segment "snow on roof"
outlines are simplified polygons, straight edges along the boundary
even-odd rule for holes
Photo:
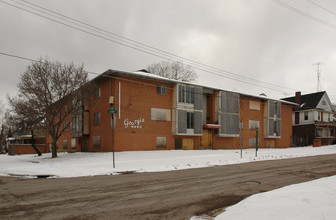
[[[214,90],[226,91],[235,93],[239,94],[243,96],[247,96],[256,98],[260,99],[269,100],[279,101],[290,105],[299,105],[295,103],[285,100],[283,100],[267,97],[263,94],[257,95],[248,94],[244,93],[216,87],[209,86],[202,84],[183,81],[179,80],[171,79],[153,74],[146,71],[140,70],[134,72],[130,72],[117,70],[109,69],[94,79],[99,78],[103,76],[108,76],[113,77],[113,75],[122,75],[131,76],[137,78],[151,79],[157,81],[162,81],[167,83],[176,84],[178,83],[190,85],[197,86]]]

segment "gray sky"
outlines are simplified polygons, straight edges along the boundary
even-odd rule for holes
[[[249,83],[245,83],[227,78],[227,73],[221,72],[194,64],[198,76],[197,83],[252,94],[266,93],[269,97],[279,98],[294,95],[295,90],[305,93],[317,91],[317,62],[321,62],[321,89],[327,91],[332,101],[336,103],[336,0],[280,0],[296,9],[296,12],[280,5],[271,0],[143,0],[125,0],[121,1],[107,0],[86,1],[80,0],[26,0],[29,2],[119,35],[212,67],[240,75],[240,79]],[[65,62],[84,63],[85,69],[97,73],[101,73],[108,69],[131,71],[142,69],[152,63],[163,59],[71,28],[51,21],[6,4],[1,1],[15,5],[42,15],[42,12],[35,11],[19,4],[30,4],[17,0],[0,0],[0,53],[6,53],[34,59],[47,56],[50,60]],[[0,55],[0,99],[5,101],[7,93],[15,96],[20,75],[31,62]],[[94,33],[113,40],[113,38],[94,31]],[[270,84],[261,83],[250,79],[262,81]],[[319,22],[308,17],[318,18]],[[73,24],[57,19],[64,23]],[[55,19],[49,15],[43,15]]]

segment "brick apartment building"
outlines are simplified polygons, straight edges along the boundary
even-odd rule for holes
[[[116,151],[190,149],[235,149],[240,148],[240,124],[242,121],[242,138],[243,148],[256,147],[256,128],[259,128],[258,137],[258,147],[286,148],[291,146],[292,126],[292,107],[296,105],[291,102],[272,99],[227,91],[179,81],[168,79],[144,72],[128,72],[109,70],[92,80],[97,86],[93,99],[95,104],[90,106],[84,105],[81,114],[72,123],[71,128],[58,140],[58,151],[112,151],[112,145]],[[51,145],[51,139],[47,136],[47,145]]]

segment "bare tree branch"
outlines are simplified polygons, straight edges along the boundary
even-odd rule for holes
[[[162,61],[158,63],[154,63],[150,65],[146,68],[147,71],[153,74],[171,79],[173,79],[188,82],[192,82],[196,80],[197,76],[195,72],[191,67],[180,62],[172,62]]]
[[[84,99],[87,97],[86,92],[90,93],[88,79],[88,73],[84,69],[83,65],[77,66],[72,63],[68,64],[62,64],[58,62],[53,62],[40,58],[38,62],[33,62],[21,76],[20,83],[18,84],[19,96],[14,98],[8,97],[8,101],[15,115],[15,120],[25,122],[27,126],[35,126],[39,124],[45,125],[48,133],[52,138],[52,157],[57,157],[56,144],[59,138],[67,128],[71,122],[81,110]]]

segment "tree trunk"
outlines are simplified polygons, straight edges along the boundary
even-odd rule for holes
[[[52,158],[56,158],[57,156],[57,151],[56,146],[57,144],[55,140],[57,139],[53,137],[52,152]]]
[[[35,139],[33,129],[31,126],[30,131],[31,129],[32,141],[32,146],[35,151],[38,155],[39,156],[43,155],[42,154],[35,145]]]

